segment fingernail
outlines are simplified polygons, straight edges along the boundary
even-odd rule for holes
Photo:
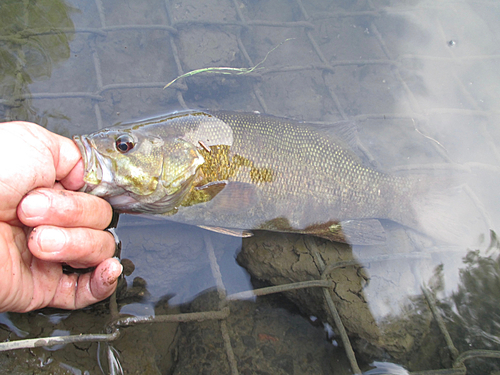
[[[56,253],[62,250],[65,246],[67,242],[67,238],[65,232],[58,228],[44,228],[38,235],[38,244],[41,251],[44,252]]]
[[[123,266],[119,263],[114,263],[110,268],[109,272],[113,274],[113,277],[111,277],[107,280],[109,284],[111,284],[117,281],[119,276],[122,274],[123,270]]]
[[[21,208],[26,217],[33,218],[43,217],[49,208],[50,204],[50,200],[46,195],[38,193],[27,195],[22,202]]]

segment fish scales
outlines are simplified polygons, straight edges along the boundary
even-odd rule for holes
[[[86,161],[85,191],[104,197],[120,212],[141,213],[165,216],[174,221],[203,226],[243,229],[262,229],[311,233],[332,239],[330,232],[336,230],[335,223],[362,219],[387,219],[418,228],[411,196],[426,191],[419,179],[385,174],[362,163],[359,157],[333,132],[296,121],[258,114],[218,111],[188,111],[106,129],[87,136],[74,137]]]
[[[214,117],[207,120],[194,117],[193,121],[208,121],[207,133],[218,139],[218,132],[226,132],[227,128],[220,125],[220,120],[231,128],[233,140],[232,146],[212,152],[200,150],[206,162],[200,167],[206,176],[204,183],[222,180],[254,185],[260,193],[260,198],[266,203],[261,210],[271,211],[266,219],[283,216],[300,228],[322,221],[377,217],[388,218],[395,198],[395,190],[400,190],[403,194],[411,189],[411,181],[401,177],[387,175],[363,165],[357,156],[343,143],[315,130],[311,127],[288,120],[254,114],[238,114],[223,112],[211,112]],[[311,214],[294,209],[294,205],[306,202]]]

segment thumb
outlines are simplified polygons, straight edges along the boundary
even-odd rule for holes
[[[52,150],[54,158],[56,171],[56,179],[61,182],[64,187],[69,190],[79,190],[84,184],[83,178],[84,174],[84,165],[80,151],[74,142],[70,139],[56,134],[51,134],[54,138],[53,144],[55,148]]]

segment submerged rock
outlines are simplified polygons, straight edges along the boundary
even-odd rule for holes
[[[408,243],[409,239],[403,230],[388,228],[392,230],[387,245],[374,247],[364,246],[359,254],[354,252],[350,246],[304,235],[279,235],[266,232],[257,232],[254,237],[245,240],[242,249],[237,258],[238,262],[248,270],[253,277],[272,285],[279,285],[321,279],[321,269],[331,269],[324,277],[334,283],[330,293],[358,357],[368,361],[391,357],[397,362],[405,364],[414,363],[416,368],[420,368],[418,356],[426,353],[426,366],[435,361],[439,366],[443,365],[438,358],[429,358],[429,351],[423,347],[445,345],[435,327],[431,326],[433,318],[420,291],[420,278],[427,279],[429,271],[433,269],[429,257],[418,253],[396,253],[390,249],[405,249],[412,248]],[[313,315],[330,324],[337,331],[334,320],[325,300],[323,288],[316,287],[295,290],[283,293],[307,316]],[[361,255],[366,260],[362,263],[356,259]],[[420,271],[414,271],[417,264]]]
[[[343,359],[344,355],[342,349],[337,348],[328,341],[322,327],[315,326],[307,319],[282,308],[273,307],[265,298],[258,298],[256,302],[246,301],[231,302],[229,306],[231,312],[226,321],[213,320],[193,323],[181,324],[181,331],[178,348],[178,361],[174,375],[205,374],[231,374],[227,351],[221,331],[222,321],[226,325],[236,366],[240,374],[271,374],[276,375],[305,374],[348,374],[348,366]],[[205,311],[218,309],[218,297],[216,292],[209,292],[198,297],[189,307],[186,312]]]

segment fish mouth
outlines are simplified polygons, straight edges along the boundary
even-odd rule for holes
[[[92,140],[83,135],[73,135],[73,140],[79,149],[84,163],[84,178],[85,185],[78,191],[88,193],[92,192],[102,183],[104,174],[103,167],[106,163],[100,154],[96,150]]]

